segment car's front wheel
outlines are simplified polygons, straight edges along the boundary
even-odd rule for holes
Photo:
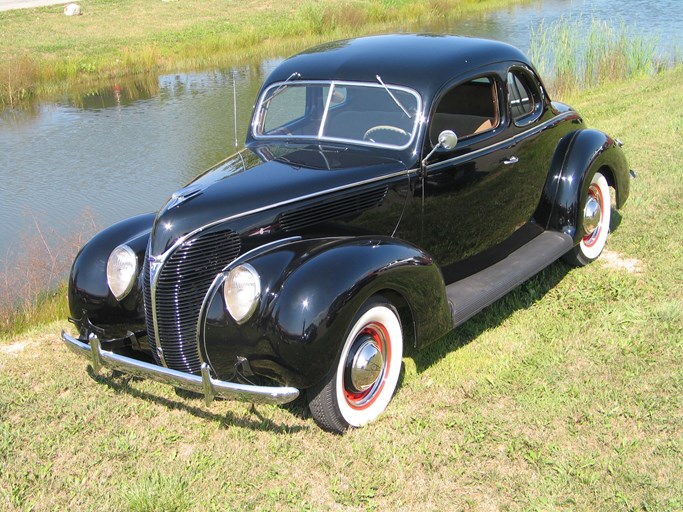
[[[581,212],[581,224],[584,234],[579,244],[564,256],[565,261],[575,266],[584,266],[598,258],[605,247],[609,232],[611,217],[611,202],[608,182],[602,173],[596,171],[588,187]]]
[[[350,427],[360,427],[377,418],[386,408],[396,389],[401,369],[403,346],[403,339],[401,323],[396,309],[389,303],[379,298],[372,298],[361,308],[347,334],[338,360],[326,377],[317,385],[307,391],[309,406],[314,419],[323,428],[333,432],[342,433]]]

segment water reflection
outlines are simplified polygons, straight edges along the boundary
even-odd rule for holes
[[[120,109],[132,105],[137,101],[149,99],[159,94],[162,88],[159,77],[155,75],[150,75],[133,80],[117,81],[110,85],[87,93],[81,96],[73,96],[69,98],[72,106],[86,110]]]

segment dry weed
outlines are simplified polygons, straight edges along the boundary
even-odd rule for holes
[[[27,215],[32,221],[32,229],[25,234],[16,245],[10,245],[0,263],[0,334],[9,333],[35,322],[44,313],[50,314],[39,305],[66,277],[76,253],[88,238],[95,232],[97,226],[95,213],[87,208],[81,216],[81,221],[70,235],[59,234],[31,211]]]

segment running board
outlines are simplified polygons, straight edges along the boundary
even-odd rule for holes
[[[545,231],[499,262],[473,275],[446,286],[446,293],[451,309],[454,326],[459,325],[521,284],[550,264],[567,252],[572,249],[573,241],[571,237],[562,233],[551,231]]]

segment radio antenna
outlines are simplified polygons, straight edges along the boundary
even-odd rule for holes
[[[235,149],[237,156],[238,154],[243,167],[246,171],[246,164],[239,149],[238,137],[237,130],[237,114],[238,116],[237,107],[236,78],[236,74],[233,68],[233,99],[234,127]]]
[[[234,71],[233,74],[233,102],[234,124],[235,150],[238,151],[238,145],[237,124],[237,109],[236,86],[236,79]]]

